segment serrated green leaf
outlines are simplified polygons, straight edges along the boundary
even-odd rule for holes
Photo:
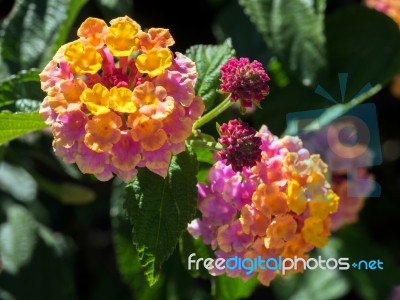
[[[0,145],[35,130],[46,128],[47,126],[43,121],[38,113],[20,113],[0,112]]]
[[[148,288],[142,267],[138,259],[137,254],[132,243],[132,231],[128,216],[126,211],[123,207],[124,199],[123,195],[124,189],[124,184],[118,180],[115,180],[113,186],[113,193],[111,199],[110,215],[113,232],[113,238],[117,264],[120,272],[124,281],[129,287],[134,298],[146,300],[159,299],[162,295],[162,291],[160,288],[164,282],[164,278],[162,274],[155,285],[150,288]]]
[[[133,241],[136,246],[140,260],[145,272],[145,275],[150,285],[153,285],[158,279],[162,265],[172,253],[175,248],[179,238],[189,222],[194,218],[195,210],[197,202],[197,191],[196,184],[197,162],[194,155],[188,152],[184,152],[172,158],[168,174],[165,179],[144,168],[140,169],[137,176],[134,181],[126,186],[125,204],[128,214],[133,226]]]
[[[25,70],[1,80],[0,83],[0,108],[12,111],[21,111],[28,112],[38,108],[45,94],[40,88],[38,70],[34,69]]]
[[[229,58],[235,55],[235,51],[232,47],[231,39],[227,39],[222,45],[196,45],[191,47],[186,51],[186,55],[193,60],[196,64],[198,76],[195,88],[196,95],[201,96],[207,109],[211,108],[217,95],[216,91],[219,87],[220,83],[220,67],[227,62]]]
[[[82,0],[71,0],[67,1],[59,0],[49,0],[45,1],[39,0],[17,0],[14,9],[14,13],[9,16],[2,24],[0,31],[0,60],[2,60],[2,69],[3,75],[16,73],[20,70],[35,67],[43,67],[54,54],[54,52],[61,44],[65,42],[68,32],[81,8],[86,1]]]
[[[30,260],[37,242],[37,225],[33,217],[21,206],[12,206],[7,211],[7,218],[8,222],[4,224],[0,227],[0,253],[2,254],[4,266],[4,270],[11,274],[17,274],[20,268],[27,264]]]
[[[240,278],[231,278],[224,275],[220,275],[222,276],[217,276],[213,278],[212,287],[212,293],[215,299],[220,300],[235,300],[249,298],[252,294],[254,290],[259,284],[257,277],[258,276],[254,276],[245,282]]]
[[[325,0],[319,0],[310,1],[288,0],[240,0],[239,3],[243,6],[251,21],[254,22],[258,30],[262,35],[268,47],[274,55],[276,55],[285,68],[297,77],[303,84],[308,86],[314,84],[319,78],[327,66],[325,50],[324,21],[324,16]]]

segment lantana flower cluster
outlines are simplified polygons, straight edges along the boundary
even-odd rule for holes
[[[87,18],[78,29],[78,39],[62,46],[40,74],[41,88],[48,94],[41,106],[40,113],[47,124],[51,126],[54,137],[53,147],[57,155],[61,156],[66,163],[75,163],[83,173],[93,174],[100,180],[110,180],[114,173],[127,183],[135,176],[138,167],[145,167],[162,176],[166,176],[171,156],[182,152],[185,147],[185,141],[191,133],[192,125],[205,110],[202,100],[195,96],[194,87],[197,77],[196,65],[187,57],[179,53],[174,54],[169,48],[175,43],[167,28],[151,28],[147,31],[142,31],[140,25],[127,16],[111,20],[109,27],[103,20],[95,18]]]
[[[233,102],[240,101],[240,109],[242,113],[246,113],[246,108],[250,108],[254,105],[260,107],[260,102],[269,94],[270,88],[267,81],[271,80],[260,62],[256,60],[250,62],[249,58],[245,57],[237,58],[232,56],[221,68],[221,92],[230,93],[230,97]]]
[[[261,159],[252,167],[243,167],[241,172],[235,172],[225,159],[220,158],[208,172],[209,184],[198,183],[199,199],[198,208],[202,214],[201,218],[193,220],[188,227],[189,232],[196,238],[202,237],[203,243],[211,245],[216,257],[226,259],[230,257],[249,258],[253,259],[259,256],[264,259],[273,258],[308,258],[307,253],[315,247],[322,247],[327,243],[331,230],[331,216],[338,208],[339,197],[334,193],[326,178],[327,166],[317,154],[311,154],[304,148],[300,138],[288,136],[281,138],[274,136],[264,125],[257,134],[261,139],[260,151]],[[218,275],[224,272],[231,277],[241,277],[246,280],[255,273],[246,275],[246,270],[241,269],[229,270],[220,270],[215,268],[209,271],[213,275]],[[279,271],[256,269],[258,280],[267,286]]]
[[[343,147],[339,149],[332,149],[332,143],[329,142],[329,134],[338,137],[342,131],[353,124],[342,122],[335,122],[318,130],[301,136],[304,145],[313,153],[318,152],[323,160],[327,162],[330,167],[330,173],[332,188],[339,196],[340,200],[337,212],[331,215],[332,223],[332,230],[337,230],[345,225],[357,222],[359,213],[363,207],[366,199],[375,190],[374,177],[369,171],[368,167],[373,165],[374,155],[371,149],[365,145],[357,143],[353,145],[350,140],[351,136],[341,135],[342,140],[334,144],[337,145],[344,143],[351,146]]]

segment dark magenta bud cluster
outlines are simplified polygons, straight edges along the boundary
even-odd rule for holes
[[[234,172],[242,171],[242,167],[251,167],[261,160],[261,151],[260,147],[262,143],[260,137],[256,136],[257,132],[246,123],[236,119],[230,120],[228,124],[224,123],[220,128],[221,135],[220,142],[224,148],[218,153],[222,159],[226,159],[226,164],[231,166]]]
[[[251,107],[253,103],[259,106],[259,103],[269,94],[270,88],[267,83],[270,79],[263,67],[261,63],[256,60],[252,62],[247,58],[242,58],[238,59],[233,57],[228,60],[228,62],[221,67],[221,92],[231,93],[231,99],[235,102],[239,100],[241,105],[241,109],[245,109],[247,107]]]

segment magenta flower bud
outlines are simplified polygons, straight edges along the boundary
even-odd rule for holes
[[[222,159],[226,159],[226,164],[232,166],[233,171],[237,172],[242,170],[243,167],[251,167],[257,164],[255,163],[261,160],[261,138],[256,135],[256,131],[246,123],[236,119],[235,119],[228,122],[228,124],[224,123],[220,128],[221,132],[220,144],[221,143],[224,149],[219,152],[219,154]]]
[[[270,88],[267,83],[270,79],[263,67],[261,63],[256,60],[252,62],[247,58],[242,58],[238,59],[233,57],[228,60],[228,62],[221,67],[221,92],[231,93],[231,99],[235,102],[239,100],[241,107],[241,111],[245,111],[245,108],[251,107],[253,102],[257,106],[269,94]]]

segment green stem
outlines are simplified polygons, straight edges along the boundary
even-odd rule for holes
[[[230,93],[220,104],[203,116],[193,124],[193,128],[192,130],[194,131],[210,121],[219,115],[232,105],[235,102],[232,102],[230,98]]]

